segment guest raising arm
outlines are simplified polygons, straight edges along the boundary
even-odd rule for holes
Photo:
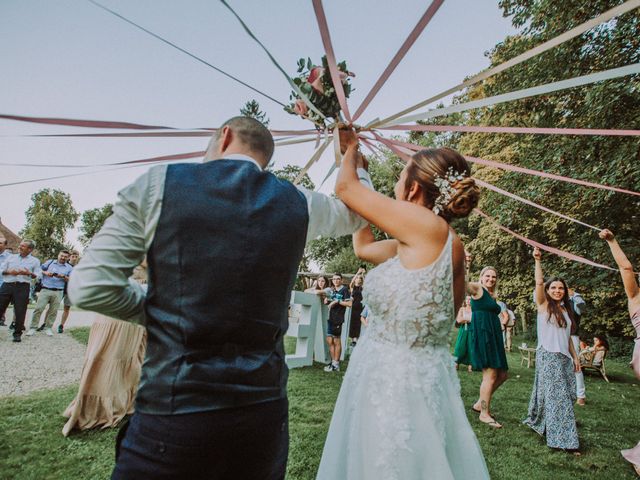
[[[619,268],[628,302],[628,308],[632,323],[636,332],[636,336],[631,365],[637,378],[640,378],[640,288],[631,263],[628,259],[610,230],[606,229],[599,233],[600,238],[607,241],[608,245]],[[634,448],[621,451],[624,458],[633,465],[637,474],[640,475],[640,441]]]
[[[579,442],[573,403],[577,399],[574,371],[580,371],[580,364],[570,336],[573,313],[569,299],[567,286],[563,279],[556,277],[552,278],[545,283],[541,263],[541,251],[536,247],[533,254],[535,261],[536,304],[538,309],[537,322],[538,345],[537,349],[535,377],[528,410],[528,416],[523,422],[539,434],[546,437],[547,445],[551,448],[568,450],[578,455]]]

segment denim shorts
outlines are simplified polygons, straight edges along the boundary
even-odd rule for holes
[[[331,322],[328,322],[328,325],[327,336],[340,338],[341,336],[342,329],[343,323],[339,323],[339,324]]]

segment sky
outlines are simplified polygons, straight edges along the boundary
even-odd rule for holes
[[[278,105],[113,16],[85,0],[1,0],[0,11],[0,114],[121,121],[186,128],[216,127],[232,116],[249,100],[256,99],[269,118],[273,129],[306,129],[311,123],[286,113]],[[489,65],[485,53],[514,31],[508,19],[503,18],[496,0],[447,0],[360,119],[359,124],[388,116],[457,84]],[[102,4],[287,104],[290,91],[287,81],[222,3],[209,0],[102,0]],[[0,184],[97,170],[101,168],[54,168],[45,166],[59,163],[95,165],[205,149],[209,139],[205,138],[51,138],[34,136],[63,133],[97,133],[103,130],[31,124],[0,119]],[[388,2],[325,0],[324,6],[337,60],[345,60],[356,76],[352,81],[355,88],[348,102],[354,112],[430,3],[416,0]],[[289,74],[295,75],[297,58],[310,57],[318,63],[324,52],[311,2],[296,0],[228,0],[231,5]],[[148,166],[0,188],[0,219],[16,233],[23,227],[32,194],[46,187],[68,192],[78,212],[115,202],[117,192],[143,173]],[[313,153],[313,143],[276,148],[275,168],[290,164],[303,166]],[[330,148],[308,173],[317,185],[321,182],[333,161]],[[69,232],[68,240],[79,248],[77,228]],[[15,167],[7,163],[34,163],[39,167]],[[331,178],[322,191],[331,190]]]

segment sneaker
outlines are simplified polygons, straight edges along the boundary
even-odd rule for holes
[[[327,372],[332,372],[333,370],[333,365],[330,363],[324,367],[324,371]]]
[[[17,343],[21,342],[21,335],[19,334],[14,334],[13,337],[13,342]]]
[[[61,334],[64,332],[64,328],[63,325],[60,324],[58,327],[57,331],[60,335]]]
[[[9,327],[10,330],[14,330],[15,328],[15,322],[12,322]]]
[[[53,336],[53,332],[51,328],[48,328],[46,331],[46,335],[49,336]]]
[[[36,331],[40,332],[44,330],[46,326],[47,325],[43,323],[43,324],[39,326],[36,330]]]
[[[340,371],[340,367],[339,363],[332,365],[332,367],[333,371],[338,372]]]
[[[26,336],[33,336],[36,332],[36,330],[32,328],[30,328],[26,334]]]

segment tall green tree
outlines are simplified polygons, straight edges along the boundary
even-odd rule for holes
[[[36,241],[36,252],[41,261],[56,257],[59,250],[70,247],[66,242],[66,232],[73,227],[79,216],[73,207],[70,195],[60,190],[43,189],[32,195],[32,203],[26,212],[26,225],[20,233],[21,237]]]
[[[270,171],[277,177],[283,180],[286,180],[290,182],[294,182],[302,171],[302,167],[297,166],[293,165],[288,165],[280,169],[274,170],[270,167],[266,168]],[[307,173],[305,173],[301,179],[299,184],[306,188],[310,190],[315,190],[315,185]]]
[[[84,211],[81,216],[81,224],[79,229],[81,233],[79,239],[83,246],[88,246],[95,235],[102,227],[107,218],[113,214],[113,205],[110,203],[106,203],[103,207],[91,209]]]
[[[638,191],[640,187],[640,144],[636,137],[488,134],[454,134],[450,143],[464,154]],[[634,75],[546,95],[500,104],[439,119],[440,123],[457,123],[471,125],[640,129],[640,79]],[[482,98],[634,63],[640,62],[640,12],[636,9],[557,47],[470,88],[454,101],[461,102]],[[595,225],[612,229],[636,266],[640,258],[640,223],[636,220],[640,204],[636,197],[482,167],[474,169],[476,176],[535,202]],[[549,0],[502,0],[500,6],[519,32],[498,44],[488,55],[493,67],[621,3],[617,0],[567,0],[560,2]],[[485,190],[479,207],[505,226],[532,239],[613,266],[607,247],[594,231]],[[532,315],[533,265],[530,248],[475,215],[459,229],[469,241],[467,246],[475,256],[474,273],[484,265],[495,265],[499,271],[501,296]],[[545,274],[562,276],[574,288],[585,296],[589,309],[583,319],[585,333],[605,332],[613,336],[631,334],[624,294],[618,274],[561,259],[546,253],[543,258]]]
[[[261,111],[259,103],[254,99],[253,100],[247,101],[243,107],[240,110],[241,115],[249,117],[259,121],[266,127],[268,128],[270,121],[267,116],[265,112]]]
[[[322,238],[312,241],[307,248],[307,256],[324,270],[328,272],[354,273],[363,262],[354,255],[351,235],[335,238]],[[382,157],[368,157],[369,163],[369,171],[375,190],[392,198],[395,184],[403,167],[402,163],[387,150]],[[378,239],[386,238],[382,232],[374,228],[374,236]]]

